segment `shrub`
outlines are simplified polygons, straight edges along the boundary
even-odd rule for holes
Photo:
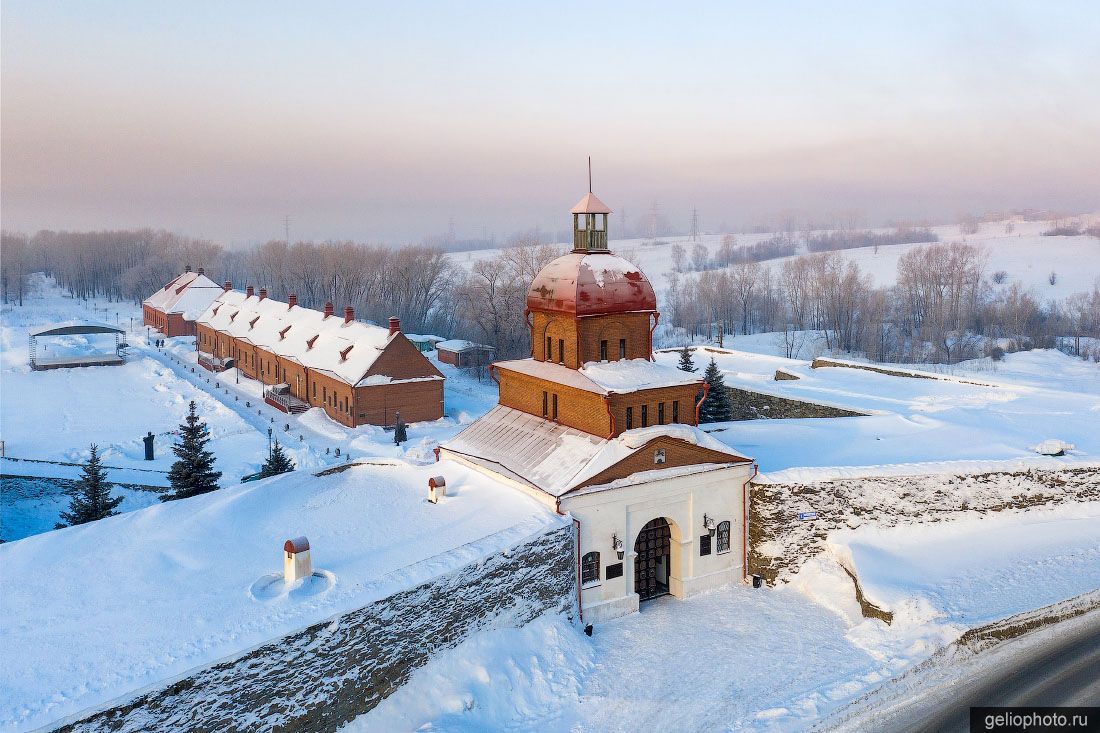
[[[999,285],[1005,283],[1007,279],[1008,273],[1004,270],[999,270],[992,274],[992,279],[994,283]]]

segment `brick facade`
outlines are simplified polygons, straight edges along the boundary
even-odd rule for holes
[[[730,455],[667,437],[658,437],[624,459],[600,472],[577,487],[596,486],[608,483],[644,471],[710,463],[726,464],[731,461]],[[657,463],[657,454],[659,450],[664,463]]]
[[[143,303],[143,325],[151,327],[168,337],[196,336],[196,325],[195,321],[185,319],[181,313],[167,313]]]
[[[605,360],[618,361],[624,352],[627,359],[651,358],[651,329],[649,313],[631,313],[577,318],[569,314],[551,312],[533,311],[531,320],[532,356],[537,360],[558,362],[576,370],[588,362]],[[606,354],[601,354],[601,342],[606,342]]]

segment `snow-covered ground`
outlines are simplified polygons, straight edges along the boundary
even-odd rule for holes
[[[736,585],[682,601],[668,597],[643,605],[640,613],[597,626],[593,638],[580,637],[562,618],[545,618],[522,630],[481,634],[417,671],[408,685],[346,730],[558,730],[631,731],[640,729],[789,731],[802,729],[853,698],[894,677],[957,638],[966,628],[1061,600],[1100,587],[1100,504],[1091,503],[1048,510],[844,535],[838,539],[838,551],[850,548],[865,587],[889,600],[897,610],[893,625],[861,616],[850,579],[833,563],[828,571],[806,572],[799,582],[770,590]]]
[[[906,378],[847,368],[811,368],[808,361],[745,352],[696,349],[693,356],[700,370],[712,355],[722,371],[727,385],[873,413],[864,417],[738,421],[704,426],[712,435],[743,454],[756,458],[761,471],[776,480],[792,481],[821,480],[837,475],[851,475],[849,468],[905,464],[908,473],[957,472],[962,461],[984,463],[982,470],[1004,470],[1034,466],[1070,465],[1074,462],[1100,462],[1100,432],[1095,427],[1100,418],[1100,366],[1049,349],[1009,354],[998,364],[985,359],[955,365],[946,379]],[[1030,447],[1048,438],[1059,438],[1076,446],[1065,458],[1051,459],[1037,455]],[[657,362],[674,366],[679,359],[676,352],[658,352]],[[798,380],[773,380],[776,368],[800,376]]]
[[[480,474],[448,461],[419,468],[395,459],[319,477],[300,471],[0,545],[3,586],[0,596],[4,664],[0,666],[0,731],[32,729],[353,609],[510,546],[543,529],[567,521],[518,492],[502,487]],[[325,576],[290,588],[282,583],[282,549],[284,540],[303,535],[309,537],[314,570]],[[444,472],[449,493],[438,506],[426,502],[428,477]]]

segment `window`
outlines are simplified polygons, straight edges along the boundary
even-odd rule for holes
[[[700,550],[699,551],[700,556],[707,556],[711,554],[711,537],[708,533],[700,536],[699,543]]]
[[[544,359],[548,361],[552,360],[552,341],[551,337],[547,336],[546,339],[546,346],[545,350]]]
[[[548,394],[545,390],[542,394],[542,415],[544,418],[548,416]]]
[[[600,552],[589,552],[582,557],[581,566],[582,580],[582,587],[599,584],[600,578]]]
[[[619,339],[619,359],[626,359],[626,339]]]
[[[716,533],[717,541],[717,554],[729,552],[730,548],[730,521],[723,521],[718,524]]]
[[[554,394],[552,398],[552,419],[556,421],[558,418],[558,395]]]
[[[641,407],[641,427],[648,427],[648,405],[644,404]]]
[[[564,339],[558,339],[559,357],[559,362],[564,364],[565,358],[564,343]]]
[[[316,384],[315,380],[312,384],[312,395],[315,399],[317,395]]]
[[[661,401],[658,405],[658,424],[662,425],[665,424],[665,403]]]
[[[623,563],[619,563],[613,564],[608,566],[605,571],[605,579],[612,579],[622,577],[623,573]]]
[[[679,401],[674,401],[672,404],[672,423],[679,423]]]
[[[633,425],[633,408],[629,406],[626,409],[626,424],[625,428],[628,430],[632,429]]]
[[[327,389],[328,388],[323,386],[322,391],[322,401],[327,404],[328,400]]]
[[[608,340],[600,340],[600,361],[607,361],[608,357]]]

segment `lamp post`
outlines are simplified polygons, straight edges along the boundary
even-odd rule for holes
[[[272,439],[273,431],[270,427],[267,429],[268,437],[268,445],[269,459],[271,458],[272,448]]]

